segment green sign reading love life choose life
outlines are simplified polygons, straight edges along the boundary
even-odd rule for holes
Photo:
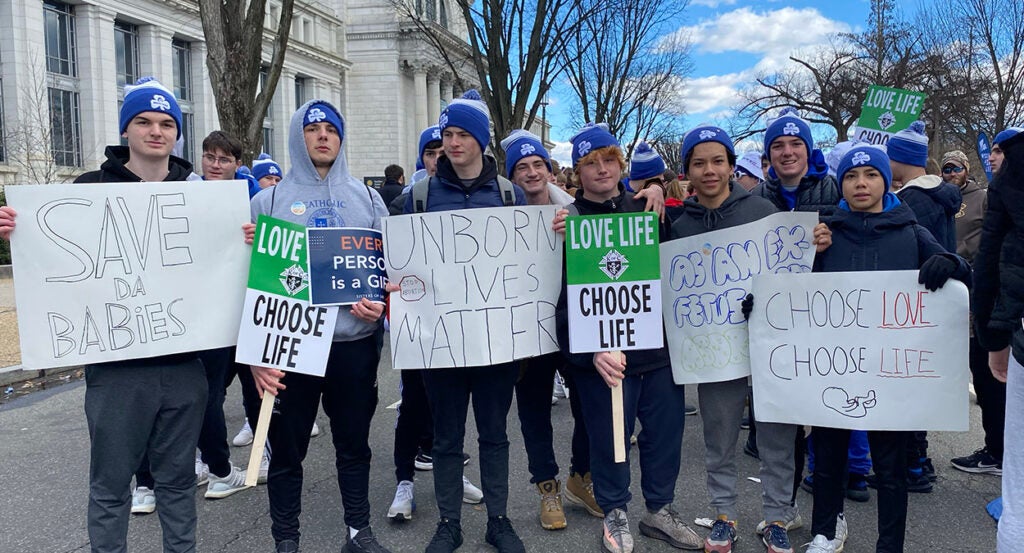
[[[854,138],[871,144],[884,145],[893,134],[907,128],[920,117],[927,95],[923,93],[907,90],[871,85],[868,90],[865,98]]]

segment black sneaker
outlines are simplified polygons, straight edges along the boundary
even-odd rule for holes
[[[425,553],[452,553],[463,544],[462,530],[459,521],[455,521],[447,518],[442,518],[438,524],[434,536],[426,548]]]
[[[933,483],[937,481],[937,475],[934,466],[930,457],[926,457],[921,460],[921,467],[924,475],[929,481]]]
[[[870,500],[870,494],[865,476],[858,474],[850,473],[848,479],[848,483],[846,491],[846,497],[852,501],[861,502],[866,502]]]
[[[919,470],[909,470],[907,473],[907,491],[911,493],[931,493],[933,490],[933,484],[923,472]]]
[[[422,471],[433,471],[433,463],[432,456],[419,450],[414,460],[414,469]]]
[[[951,460],[952,465],[957,469],[972,473],[1002,475],[1001,461],[997,460],[985,447],[977,450],[972,454],[968,456],[956,458]]]
[[[687,416],[691,416],[699,414],[699,410],[698,407],[684,402],[684,414]]]
[[[510,520],[505,516],[495,516],[488,518],[485,541],[496,548],[499,553],[525,553],[525,547],[513,528]]]
[[[357,532],[354,538],[350,536],[345,545],[342,549],[342,553],[390,553],[390,551],[379,544],[374,536],[370,527],[367,527]],[[346,532],[349,529],[345,528]]]
[[[293,540],[284,540],[277,543],[275,549],[276,553],[299,553],[299,547],[297,542]]]
[[[813,474],[809,474],[803,478],[800,484],[800,488],[806,492],[813,495]]]
[[[756,443],[748,438],[744,444],[743,448],[743,452],[748,455],[756,459],[759,459],[759,452]]]

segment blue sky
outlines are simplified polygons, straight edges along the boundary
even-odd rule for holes
[[[739,87],[752,81],[756,72],[776,70],[790,64],[788,57],[797,50],[812,48],[825,43],[836,33],[862,31],[871,10],[868,0],[836,0],[820,1],[798,0],[692,0],[677,29],[665,31],[687,33],[693,41],[692,59],[695,69],[680,92],[687,114],[686,125],[727,118]],[[575,130],[568,124],[568,115],[559,106],[561,98],[556,97],[547,111],[553,125],[550,139],[559,144],[552,153],[557,160],[569,160],[567,140]],[[914,9],[907,2],[900,2],[902,10]]]

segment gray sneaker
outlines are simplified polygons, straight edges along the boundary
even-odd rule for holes
[[[633,537],[630,531],[626,512],[621,509],[614,509],[605,515],[603,523],[603,543],[604,549],[611,553],[632,553],[634,545]]]
[[[232,465],[229,474],[223,477],[219,477],[211,473],[209,479],[204,497],[208,499],[218,499],[227,497],[245,489],[246,471]]]
[[[691,550],[703,550],[704,542],[693,529],[688,526],[670,504],[653,513],[649,511],[644,515],[639,524],[640,532],[646,536],[668,542],[676,548]]]

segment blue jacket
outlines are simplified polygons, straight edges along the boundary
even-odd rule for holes
[[[832,232],[832,243],[830,247],[815,257],[814,272],[916,270],[932,255],[941,255],[957,262],[958,266],[953,278],[970,285],[971,269],[962,258],[944,249],[927,229],[917,224],[914,213],[906,204],[900,203],[887,211],[876,213],[855,212],[839,209],[825,221]]]
[[[426,211],[431,212],[476,208],[500,207],[505,205],[501,197],[497,179],[497,166],[493,157],[485,155],[483,159],[483,169],[480,175],[468,186],[463,185],[447,157],[442,156],[438,161],[436,175],[439,186],[434,186],[433,181],[428,191]],[[514,185],[515,195],[515,205],[526,205],[525,193],[518,185]],[[410,192],[406,198],[404,214],[414,213],[413,196]]]
[[[932,175],[925,175],[907,182],[896,194],[900,200],[911,208],[919,224],[928,229],[935,238],[947,251],[956,252],[957,240],[955,222],[955,217],[961,207],[962,201],[961,191],[956,185],[942,181],[939,177]]]

